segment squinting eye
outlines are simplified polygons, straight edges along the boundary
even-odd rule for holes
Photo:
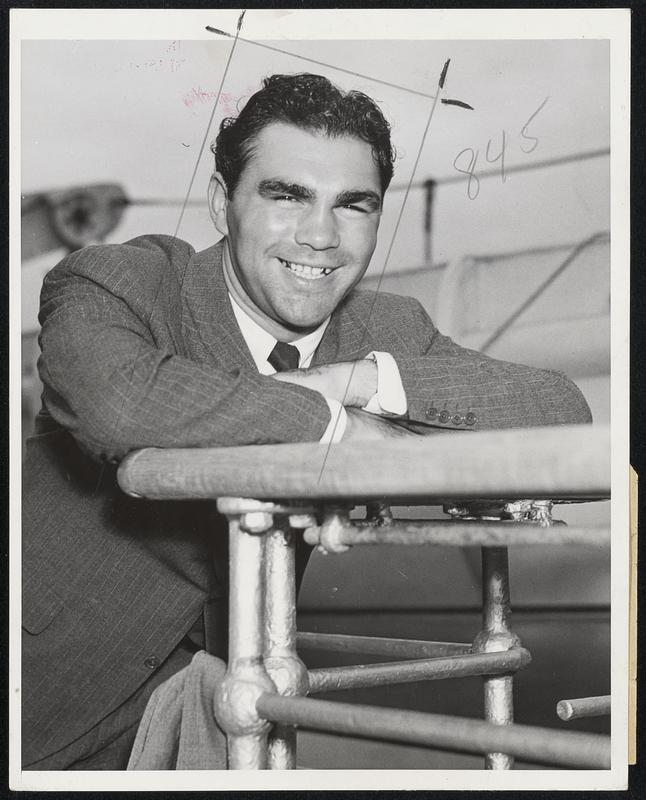
[[[350,204],[348,205],[342,206],[346,209],[358,212],[363,214],[368,213],[366,209],[357,205]]]
[[[296,202],[297,198],[291,195],[279,195],[274,197],[275,200]]]

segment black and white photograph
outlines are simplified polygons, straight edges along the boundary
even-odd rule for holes
[[[628,363],[630,14],[629,10],[209,10],[26,9],[10,12],[11,523],[10,786],[21,790],[450,789],[624,789],[634,740],[634,667],[629,648],[633,572],[629,544]]]

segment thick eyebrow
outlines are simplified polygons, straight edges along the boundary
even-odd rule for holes
[[[341,193],[337,196],[336,201],[339,206],[343,206],[354,205],[362,203],[366,203],[369,207],[371,211],[376,211],[381,209],[381,198],[379,194],[370,190],[349,190]]]
[[[263,179],[258,185],[258,191],[261,196],[288,195],[301,200],[314,200],[317,194],[310,188],[277,178]],[[371,190],[357,190],[345,190],[337,196],[335,201],[338,206],[345,206],[366,203],[371,211],[376,211],[381,209],[382,200],[379,194]]]
[[[279,179],[263,179],[258,185],[258,193],[264,196],[287,194],[302,200],[311,200],[315,196],[313,191],[301,185],[284,181]]]

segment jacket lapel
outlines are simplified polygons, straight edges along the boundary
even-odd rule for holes
[[[312,360],[312,366],[318,366],[328,363],[357,360],[365,357],[367,353],[374,349],[371,337],[362,318],[354,311],[351,293],[335,311]]]
[[[223,368],[242,367],[255,369],[255,363],[240,331],[233,312],[222,270],[223,242],[194,254],[188,265],[182,290],[183,307],[182,312],[184,337],[191,357],[205,363],[217,364]]]

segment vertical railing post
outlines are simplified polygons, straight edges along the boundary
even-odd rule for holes
[[[498,652],[520,646],[520,639],[511,631],[510,618],[511,614],[509,592],[508,563],[508,549],[504,547],[482,547],[482,558],[483,628],[474,641],[473,652]],[[513,675],[508,675],[484,678],[484,715],[486,720],[498,725],[513,723]],[[513,757],[503,753],[493,752],[485,756],[485,769],[504,770],[512,769],[514,761]]]
[[[274,529],[267,535],[265,566],[266,599],[265,652],[265,667],[280,694],[290,696],[307,694],[308,676],[306,667],[298,657],[296,650],[295,542],[293,532]],[[270,731],[268,749],[268,765],[270,769],[296,769],[296,729],[292,726],[278,724]]]
[[[277,691],[263,664],[264,639],[264,561],[265,537],[274,524],[272,515],[263,511],[248,511],[253,501],[227,498],[217,503],[220,510],[227,514],[229,521],[229,557],[230,561],[229,614],[229,659],[226,674],[215,700],[216,718],[227,734],[228,761],[230,769],[265,769],[267,765],[267,739],[270,723],[259,716],[256,710],[256,702],[260,694]]]

